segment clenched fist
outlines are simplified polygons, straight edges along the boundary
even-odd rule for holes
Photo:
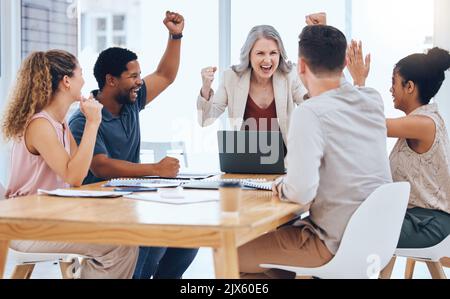
[[[171,34],[175,35],[180,34],[183,32],[184,26],[184,17],[178,13],[167,11],[166,16],[163,22]]]
[[[306,24],[309,25],[327,25],[327,18],[326,13],[322,12],[321,13],[317,13],[311,14],[306,16]]]
[[[201,73],[203,83],[201,93],[202,93],[202,97],[206,99],[209,99],[210,95],[211,87],[214,80],[214,76],[216,71],[217,71],[217,67],[207,67],[202,70]]]
[[[180,165],[179,160],[176,159],[171,157],[167,157],[160,161],[157,165],[157,174],[161,177],[174,178],[178,175],[180,167]]]
[[[80,110],[86,118],[86,122],[88,122],[99,125],[101,123],[102,119],[102,113],[103,105],[93,98],[92,94],[88,99],[83,98],[80,102]]]

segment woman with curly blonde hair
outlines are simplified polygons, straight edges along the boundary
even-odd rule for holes
[[[2,126],[3,133],[6,139],[13,141],[11,160],[11,177],[6,194],[8,199],[37,193],[38,189],[53,189],[80,186],[88,172],[92,158],[97,133],[101,120],[102,105],[91,98],[87,100],[82,98],[81,91],[84,81],[81,68],[75,56],[65,51],[53,50],[46,52],[31,53],[23,63],[18,75],[16,87],[12,93],[7,111]],[[23,252],[73,253],[91,257],[84,262],[81,269],[81,278],[131,278],[137,258],[137,248],[124,247],[29,241],[16,241],[11,243],[11,248]],[[82,142],[78,147],[66,123],[66,115],[71,105],[80,100],[80,108],[87,120]]]

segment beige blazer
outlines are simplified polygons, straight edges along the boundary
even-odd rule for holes
[[[251,70],[249,70],[240,77],[231,69],[225,72],[223,82],[221,83],[217,93],[213,93],[209,101],[208,101],[200,95],[197,102],[198,116],[199,124],[203,127],[212,125],[225,111],[228,107],[229,120],[233,130],[241,130],[250,88]],[[296,106],[302,103],[304,97],[307,92],[297,75],[295,66],[288,75],[278,71],[273,75],[273,83],[275,98],[278,121],[283,138],[286,144],[290,121],[290,117]]]

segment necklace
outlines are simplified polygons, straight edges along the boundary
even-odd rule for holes
[[[55,118],[55,116],[52,112],[48,110],[44,110],[54,121],[62,125],[63,126],[64,126],[64,122],[60,122],[56,116]]]

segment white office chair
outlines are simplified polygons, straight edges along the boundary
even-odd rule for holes
[[[169,152],[174,152],[175,150],[178,154],[182,155],[184,159],[185,167],[188,168],[188,159],[186,151],[186,147],[184,142],[141,142],[141,151],[152,151],[154,156],[154,162],[156,163],[160,161],[166,157]]]
[[[59,262],[61,273],[63,279],[73,279],[79,277],[80,265],[80,258],[86,258],[76,254],[56,253],[26,253],[17,251],[9,248],[8,255],[8,259],[12,260],[16,266],[10,279],[30,279],[33,271],[36,264],[48,262]]]
[[[443,270],[443,264],[448,268],[450,265],[448,258],[450,255],[450,234],[443,241],[436,245],[432,247],[427,248],[411,249],[398,249],[394,252],[396,257],[404,257],[408,258],[405,274],[405,279],[412,279],[415,265],[416,261],[420,261],[425,262],[433,279],[447,279],[447,278]]]
[[[326,279],[357,279],[378,278],[381,271],[388,264],[392,257],[399,239],[401,228],[406,211],[410,192],[410,183],[395,183],[382,186],[376,190],[364,201],[351,218],[346,228],[339,248],[334,258],[326,265],[316,268],[305,268],[279,265],[265,264],[260,266],[264,268],[279,269],[293,272],[300,276],[316,277]]]
[[[15,268],[11,277],[13,279],[27,279],[31,278],[32,273],[36,264],[46,262],[59,262],[62,276],[65,279],[73,279],[79,275],[80,263],[79,258],[86,258],[76,254],[47,253],[26,253],[17,251],[9,248],[8,253],[8,259],[14,262]],[[0,199],[4,199],[5,193],[5,187],[0,182]]]

